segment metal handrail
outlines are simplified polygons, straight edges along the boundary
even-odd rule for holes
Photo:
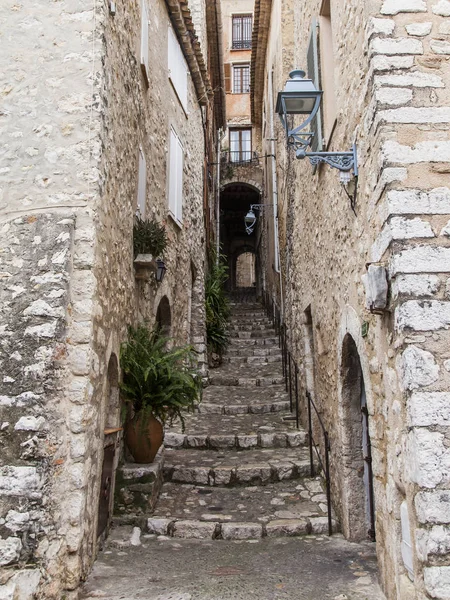
[[[329,435],[325,427],[320,414],[313,400],[309,391],[306,391],[307,402],[308,406],[308,431],[309,445],[311,477],[315,477],[316,473],[314,462],[314,450],[316,454],[323,473],[325,474],[326,491],[327,501],[328,535],[331,536],[333,532],[332,527],[331,500],[330,472],[329,455],[331,448],[329,439]],[[314,438],[313,426],[312,423],[312,408],[313,408],[323,433],[324,439],[325,465],[319,451],[319,447]]]
[[[317,476],[314,459],[314,454],[316,454],[320,467],[325,476],[327,504],[328,532],[329,537],[333,534],[332,524],[331,491],[330,461],[329,456],[331,449],[329,435],[319,411],[309,391],[306,391],[308,414],[308,437],[311,477]],[[269,293],[266,289],[262,295],[262,301],[268,318],[274,325],[278,337],[282,358],[282,371],[285,383],[285,391],[289,393],[290,410],[292,414],[295,407],[295,419],[297,430],[300,426],[299,411],[299,388],[298,384],[299,368],[288,347],[286,324],[283,321],[279,309],[273,302]],[[323,435],[324,443],[324,461],[320,453],[320,447],[314,438],[313,425],[313,410],[315,414]]]

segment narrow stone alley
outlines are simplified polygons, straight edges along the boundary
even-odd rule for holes
[[[211,373],[210,384],[204,391],[203,400],[194,414],[187,415],[185,433],[179,424],[166,431],[164,455],[159,462],[164,482],[154,513],[119,517],[86,585],[84,598],[171,600],[207,600],[292,598],[310,600],[379,600],[383,597],[378,587],[374,543],[351,544],[338,533],[328,538],[327,507],[321,477],[311,478],[306,431],[296,428],[291,416],[289,397],[285,390],[278,339],[261,306],[255,303],[234,304],[231,325],[231,343],[223,365]],[[125,465],[124,470],[145,470],[145,466]],[[339,531],[339,524],[333,519],[333,530]],[[140,483],[134,489],[143,489]]]

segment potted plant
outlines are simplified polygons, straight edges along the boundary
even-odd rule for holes
[[[134,263],[136,270],[136,279],[147,279],[149,270],[157,271],[158,261],[162,263],[161,258],[167,246],[167,237],[165,227],[154,219],[143,220],[137,215],[135,221],[133,228],[133,239]]]
[[[201,387],[201,379],[194,367],[194,355],[191,346],[167,348],[168,340],[161,335],[159,328],[149,329],[143,325],[128,328],[128,340],[121,345],[120,360],[123,373],[123,381],[120,386],[124,400],[128,407],[125,428],[125,441],[136,463],[151,463],[163,441],[163,427],[165,423],[180,419],[184,430],[183,411],[192,409],[199,398]]]

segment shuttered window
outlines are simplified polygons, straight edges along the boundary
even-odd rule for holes
[[[250,93],[250,65],[233,65],[233,93],[238,94]]]
[[[231,93],[232,89],[231,80],[231,65],[230,63],[226,63],[224,64],[225,78],[225,89],[226,93]]]
[[[252,45],[252,32],[253,20],[252,15],[234,15],[232,18],[232,50],[240,50],[251,49]]]
[[[251,129],[235,129],[229,131],[230,141],[230,162],[236,163],[252,161],[252,133]]]
[[[168,62],[169,78],[174,88],[179,100],[185,111],[187,114],[188,104],[188,67],[178,40],[171,26],[169,27],[168,34]]]
[[[142,148],[140,148],[139,153],[138,180],[137,208],[137,212],[141,219],[145,219],[146,209],[146,181],[147,177],[146,168],[146,160]]]
[[[171,128],[170,135],[169,157],[168,180],[168,198],[169,212],[176,222],[180,225],[182,224],[183,192],[183,179],[184,157],[184,152],[182,144],[175,131]]]
[[[146,5],[147,0],[141,0],[141,57],[140,59],[141,69],[146,80],[148,85],[149,79],[149,22],[147,4]]]
[[[316,19],[313,19],[307,54],[307,60],[308,76],[313,82],[316,88],[321,90],[320,73],[320,62],[318,40],[318,23]],[[313,151],[322,151],[323,147],[323,138],[322,125],[321,110],[319,110],[316,116],[311,123],[311,131],[315,133],[311,146]]]

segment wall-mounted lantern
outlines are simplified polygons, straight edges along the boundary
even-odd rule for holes
[[[295,148],[297,159],[308,158],[313,166],[323,162],[340,171],[340,180],[343,185],[348,185],[353,177],[356,179],[358,175],[358,170],[356,144],[348,152],[310,152],[306,151],[313,141],[314,133],[307,129],[316,116],[319,110],[323,92],[316,89],[312,80],[305,78],[305,72],[298,69],[290,72],[290,78],[286,83],[284,90],[278,93],[276,109],[286,133],[288,146]],[[302,115],[302,122],[296,126],[296,119],[298,115]],[[353,209],[354,199],[346,191],[352,202]]]
[[[272,207],[274,206],[271,204],[251,204],[250,209],[244,219],[246,231],[249,236],[253,232],[257,221],[257,217],[254,210],[261,211],[265,208]]]
[[[163,280],[167,269],[165,264],[163,260],[159,258],[157,259],[156,260],[156,268],[155,275],[156,281],[161,284]]]

